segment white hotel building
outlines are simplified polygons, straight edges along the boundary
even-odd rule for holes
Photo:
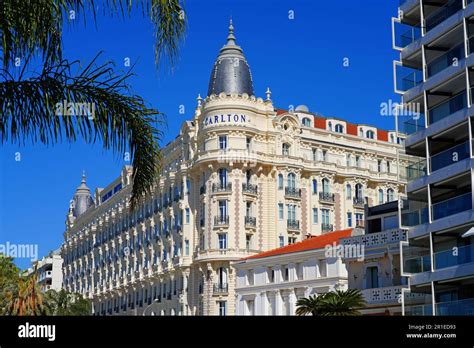
[[[230,266],[231,262],[267,250],[304,240],[309,235],[319,235],[332,231],[364,225],[364,202],[370,205],[396,200],[404,185],[397,172],[397,168],[406,167],[410,158],[404,155],[395,132],[384,131],[371,126],[353,124],[336,118],[316,116],[303,107],[288,111],[275,108],[268,89],[265,98],[255,97],[250,69],[240,47],[236,45],[231,24],[226,44],[222,47],[212,70],[207,97],[198,101],[194,116],[183,124],[177,137],[163,149],[162,172],[153,188],[153,196],[136,212],[129,212],[131,167],[124,167],[120,176],[106,187],[96,189],[93,199],[84,179],[74,197],[74,204],[69,211],[62,252],[64,259],[64,283],[67,290],[79,292],[93,299],[95,314],[214,315],[235,314],[235,273]]]

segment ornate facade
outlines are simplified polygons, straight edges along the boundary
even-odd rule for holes
[[[309,235],[319,235],[332,231],[363,225],[364,203],[371,205],[396,199],[404,185],[397,172],[398,165],[405,166],[411,160],[402,153],[396,133],[365,125],[358,125],[334,118],[318,116],[301,107],[291,110],[276,109],[268,88],[265,98],[255,97],[253,90],[252,75],[241,48],[237,46],[231,24],[227,43],[221,50],[212,71],[208,95],[205,99],[198,97],[196,112],[191,120],[184,122],[177,137],[163,149],[162,172],[153,189],[153,196],[136,212],[129,212],[131,167],[124,167],[121,176],[104,189],[96,189],[92,203],[79,215],[73,207],[68,215],[63,250],[65,288],[84,293],[94,300],[94,312],[100,314],[210,315],[235,313],[235,273],[230,266],[230,262],[264,251],[303,240]],[[81,184],[81,196],[85,189]]]

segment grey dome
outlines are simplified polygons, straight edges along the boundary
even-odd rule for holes
[[[249,95],[254,95],[253,83],[250,68],[243,54],[242,48],[235,43],[235,37],[233,33],[233,29],[232,20],[230,20],[229,31],[226,44],[221,49],[213,68],[210,79],[208,91],[208,96],[214,94],[218,95],[222,92],[229,94],[235,93],[240,95],[246,93]]]
[[[84,173],[82,177],[81,185],[77,188],[73,198],[73,214],[76,218],[83,214],[93,203],[91,196],[90,191],[86,184],[86,177]]]

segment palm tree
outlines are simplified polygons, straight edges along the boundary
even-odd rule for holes
[[[76,315],[90,315],[92,311],[92,305],[90,301],[84,298],[80,294],[74,293],[69,293],[63,289],[59,291],[52,290],[48,290],[45,294],[44,301],[45,299],[45,315],[59,315],[63,316]]]
[[[79,61],[70,62],[62,56],[62,27],[72,25],[71,15],[85,19],[89,13],[95,23],[97,10],[93,0],[46,0],[42,1],[2,0],[0,4],[0,39],[1,43],[0,68],[0,143],[10,142],[22,145],[27,142],[48,144],[63,141],[74,142],[79,136],[89,143],[101,141],[104,148],[119,153],[129,151],[133,167],[133,184],[131,207],[135,208],[145,194],[149,194],[159,165],[159,141],[164,133],[158,128],[164,124],[163,115],[155,109],[147,106],[142,98],[132,93],[128,80],[132,75],[131,71],[120,74],[114,73],[111,61],[99,65],[97,55],[83,70]],[[114,0],[102,2],[103,15],[130,16],[133,7],[141,7],[143,15],[149,18],[154,25],[156,65],[166,57],[172,67],[177,56],[179,44],[184,37],[185,25],[185,16],[180,0],[152,0],[146,1]],[[58,112],[58,105],[84,105],[84,102],[95,107],[93,115],[89,113],[80,114],[75,110],[67,117],[64,112]],[[34,71],[33,62],[35,67],[40,66],[39,71]]]
[[[11,298],[17,294],[18,290],[18,282],[20,270],[13,262],[13,258],[4,256],[5,255],[0,254],[0,314],[5,314],[10,306],[11,304]]]
[[[362,293],[356,289],[350,289],[345,291],[338,290],[319,295],[312,296],[298,300],[296,314],[299,315],[305,315],[310,314],[320,316],[355,316],[360,315],[359,309],[363,308],[366,305]]]
[[[18,278],[17,292],[9,292],[7,295],[7,303],[6,314],[22,316],[27,315],[31,315],[35,316],[43,314],[43,297],[42,292],[38,289],[37,280],[37,263],[32,274]]]

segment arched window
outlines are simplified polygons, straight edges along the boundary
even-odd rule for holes
[[[282,146],[282,155],[285,156],[289,156],[290,154],[290,145],[287,143],[283,143]]]
[[[312,186],[313,194],[316,194],[317,192],[317,181],[318,180],[314,179],[312,181]]]
[[[227,185],[227,169],[225,168],[220,168],[219,171],[219,183],[221,188],[225,188]]]
[[[296,177],[294,173],[289,173],[287,177],[287,187],[289,188],[293,188],[293,190],[296,186]]]
[[[281,190],[283,189],[283,176],[282,174],[278,174],[278,189]]]
[[[338,123],[335,127],[335,132],[338,133],[344,133],[344,129],[343,125],[339,124]]]
[[[322,189],[323,193],[330,193],[330,189],[329,180],[326,178],[325,177],[322,181]]]
[[[394,201],[395,199],[394,194],[394,190],[392,189],[388,189],[387,192],[387,201],[390,202]]]
[[[346,199],[349,199],[349,201],[352,197],[352,188],[350,184],[347,184],[346,187]]]
[[[374,139],[375,135],[375,134],[372,130],[368,130],[366,133],[366,137],[369,139]]]
[[[379,204],[383,204],[383,200],[384,196],[383,191],[384,190],[380,189],[378,191],[378,202]]]
[[[302,119],[302,125],[308,127],[312,126],[311,125],[311,120],[308,118],[306,117]]]
[[[363,197],[363,190],[362,183],[361,185],[360,183],[355,185],[355,197],[358,199],[362,199]]]

